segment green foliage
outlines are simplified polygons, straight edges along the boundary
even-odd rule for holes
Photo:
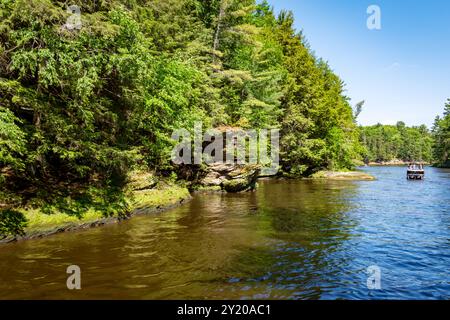
[[[308,174],[321,169],[350,168],[361,152],[359,133],[352,110],[344,93],[344,85],[327,64],[313,55],[302,35],[295,31],[292,13],[283,12],[277,18],[266,0],[256,4],[254,0],[142,0],[80,1],[82,29],[70,30],[64,26],[69,15],[65,3],[55,0],[0,0],[0,167],[2,188],[21,195],[23,202],[43,201],[48,212],[61,211],[78,217],[91,204],[98,208],[107,204],[117,203],[111,214],[126,210],[121,196],[128,173],[138,167],[164,172],[172,170],[169,154],[173,144],[170,138],[173,129],[184,128],[193,129],[194,121],[203,120],[204,127],[222,125],[249,128],[281,128],[281,156],[284,173],[294,176]]]
[[[23,163],[18,159],[25,151],[26,142],[24,133],[19,126],[21,122],[11,111],[0,106],[0,166],[11,166],[16,169],[19,170],[23,169]]]
[[[406,127],[403,122],[398,122],[396,126],[379,124],[374,126],[364,127],[361,128],[361,139],[362,143],[366,148],[366,154],[365,158],[366,162],[376,162],[396,160],[411,161],[421,161],[432,162],[433,157],[432,153],[433,139],[431,134],[426,126],[410,127]]]
[[[444,110],[444,114],[442,118],[438,117],[436,118],[432,132],[434,137],[434,147],[433,152],[435,161],[437,166],[444,167],[450,167],[450,104],[450,99],[448,99]]]
[[[309,174],[322,169],[336,169],[351,168],[353,161],[359,158],[361,147],[358,140],[358,129],[355,124],[352,109],[344,95],[344,84],[340,78],[333,73],[327,63],[315,57],[310,51],[302,35],[295,32],[293,28],[294,19],[291,12],[281,12],[276,30],[279,42],[282,46],[284,54],[284,66],[288,72],[288,76],[285,82],[284,93],[282,100],[282,106],[285,112],[281,119],[282,130],[281,155],[284,170],[291,175],[298,175]]]
[[[75,192],[67,192],[71,189],[62,189],[57,194],[53,193],[51,198],[45,198],[45,195],[41,194],[40,197],[46,201],[41,206],[41,211],[43,214],[50,215],[61,213],[81,219],[88,210],[94,210],[102,213],[104,217],[109,217],[113,216],[124,217],[129,213],[129,207],[124,193],[119,189],[112,186],[105,188],[97,188],[93,186],[89,186],[87,189],[79,190],[79,189]]]
[[[22,235],[24,235],[24,230],[27,225],[26,219],[23,213],[12,210],[6,209],[0,211],[0,237]]]
[[[59,179],[82,178],[88,180],[99,174],[106,180],[116,175],[124,175],[130,166],[142,159],[152,166],[161,166],[167,163],[167,154],[170,146],[169,137],[173,128],[188,125],[202,112],[189,110],[190,103],[201,94],[193,86],[201,79],[197,71],[186,63],[166,54],[155,54],[155,43],[142,30],[130,12],[118,4],[108,12],[99,10],[91,14],[83,12],[83,27],[80,32],[70,32],[61,28],[64,20],[57,16],[39,14],[40,10],[52,12],[63,12],[56,2],[34,0],[30,2],[17,1],[9,7],[11,17],[2,23],[2,41],[7,47],[1,58],[11,66],[0,75],[0,101],[7,109],[1,108],[2,144],[8,144],[8,149],[2,152],[3,163],[13,164],[12,153],[17,155],[15,161],[26,166],[26,172],[14,172],[23,179],[47,179],[52,176]],[[14,121],[21,126],[15,129],[23,131],[16,143],[12,144],[8,136],[14,134]],[[28,143],[25,151],[21,140],[25,135]]]

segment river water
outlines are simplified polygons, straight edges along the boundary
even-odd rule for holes
[[[376,181],[359,182],[337,181],[290,181],[272,180],[260,181],[258,192],[241,194],[197,194],[189,204],[158,215],[140,216],[119,224],[35,240],[0,246],[0,299],[20,298],[107,299],[450,299],[450,170],[427,168],[426,181],[406,181],[404,167],[377,167],[362,169],[378,177]],[[68,290],[66,286],[66,270],[69,265],[78,265],[81,269],[81,290]],[[369,289],[367,268],[371,266],[380,271],[379,290]]]

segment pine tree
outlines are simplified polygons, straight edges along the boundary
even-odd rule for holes
[[[436,162],[437,165],[443,167],[450,167],[450,158],[449,160],[450,152],[450,99],[448,99],[444,109],[444,114],[442,118],[438,117],[436,118],[433,129],[434,142],[434,146],[433,151]]]

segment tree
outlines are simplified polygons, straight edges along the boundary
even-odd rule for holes
[[[355,124],[352,109],[344,93],[344,83],[332,72],[327,63],[315,57],[310,51],[301,33],[296,33],[293,27],[294,20],[292,12],[281,11],[278,20],[278,40],[282,45],[285,58],[284,65],[288,73],[284,89],[285,94],[282,99],[282,108],[286,111],[281,121],[282,127],[281,153],[284,170],[294,176],[312,173],[321,169],[330,169],[351,168],[354,160],[360,158],[361,148],[358,140],[359,136],[358,130]]]
[[[432,162],[432,145],[433,143],[431,133],[425,125],[417,127],[407,127],[404,122],[399,121],[395,126],[378,124],[374,126],[361,127],[361,143],[366,147],[366,162],[382,162],[394,160],[413,161],[421,161]]]
[[[63,2],[55,0],[0,0],[0,170],[2,177],[0,192],[7,191],[23,197],[23,204],[38,198],[41,203],[50,203],[59,197],[65,199],[69,210],[73,203],[90,202],[117,203],[125,189],[125,177],[137,167],[167,175],[174,169],[169,156],[173,144],[171,137],[173,129],[186,128],[192,131],[194,122],[201,120],[206,128],[223,125],[257,129],[280,128],[283,172],[291,176],[306,175],[322,169],[352,168],[354,160],[360,157],[359,130],[342,81],[325,62],[313,54],[302,34],[295,31],[293,13],[282,11],[278,18],[266,0],[258,4],[253,0],[146,0],[80,1],[82,29],[65,27],[69,15]],[[113,198],[106,195],[112,190],[118,195]]]
[[[437,166],[444,167],[450,167],[450,162],[449,158],[450,152],[450,99],[448,99],[444,109],[444,114],[442,118],[438,116],[435,121],[432,132],[433,132],[434,142],[433,151]]]

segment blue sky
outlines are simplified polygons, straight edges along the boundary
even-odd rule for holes
[[[417,125],[424,124],[431,126],[436,116],[442,114],[446,99],[450,97],[450,1],[446,0],[410,1],[402,0],[269,0],[277,12],[282,9],[292,10],[295,16],[297,30],[302,30],[316,55],[328,61],[331,67],[346,83],[347,93],[353,104],[365,99],[366,103],[359,119],[360,124],[367,125],[379,123],[394,124],[400,119],[408,125]],[[369,16],[366,11],[369,5],[378,5],[381,10],[381,30],[368,30],[366,22]]]

